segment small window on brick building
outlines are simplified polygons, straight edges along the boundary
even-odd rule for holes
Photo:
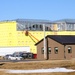
[[[72,53],[72,49],[69,45],[68,49],[68,53]]]
[[[41,50],[42,54],[44,54],[44,47],[42,47]]]
[[[51,54],[51,47],[48,47],[48,53]]]
[[[55,47],[54,50],[55,54],[58,54],[58,47]]]

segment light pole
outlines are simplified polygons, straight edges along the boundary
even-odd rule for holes
[[[44,36],[44,58],[46,61],[47,57],[47,48],[45,47],[47,47],[46,43],[45,32],[45,24],[43,24],[43,28]]]

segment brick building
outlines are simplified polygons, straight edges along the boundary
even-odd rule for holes
[[[47,48],[46,46],[47,54],[47,59],[57,59],[55,60],[60,59],[70,59],[75,58],[75,36],[67,35],[50,35],[46,36],[46,44]],[[34,44],[37,46],[37,59],[44,59],[44,39],[40,40],[38,43]]]

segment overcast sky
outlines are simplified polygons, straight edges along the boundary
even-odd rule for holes
[[[75,19],[75,0],[0,0],[0,20],[8,20],[19,19],[17,18],[22,19],[39,19],[50,20],[55,21],[53,20],[66,19]]]

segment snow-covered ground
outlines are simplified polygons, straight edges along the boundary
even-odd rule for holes
[[[50,68],[48,69],[41,69],[29,70],[14,70],[6,69],[2,69],[2,71],[5,71],[7,73],[42,73],[55,72],[75,72],[75,70],[71,69],[61,68]]]

